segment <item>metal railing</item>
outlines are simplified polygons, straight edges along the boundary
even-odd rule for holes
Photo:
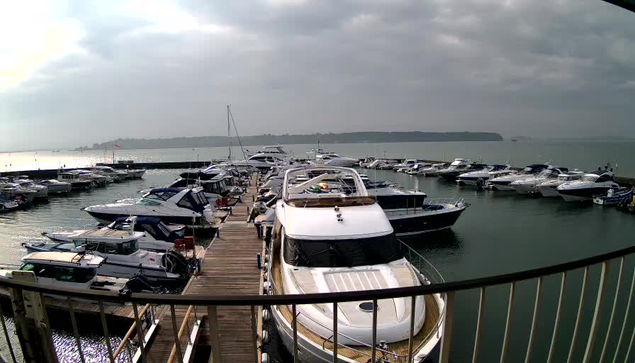
[[[130,342],[132,336],[145,336],[142,329],[144,310],[148,304],[166,306],[172,313],[176,307],[189,310],[180,325],[174,320],[170,321],[175,331],[172,360],[180,362],[190,361],[196,344],[188,341],[185,349],[181,349],[181,343],[191,335],[194,326],[200,327],[202,317],[194,313],[206,306],[209,333],[212,341],[221,334],[216,323],[216,306],[262,307],[265,311],[272,305],[291,306],[291,310],[297,314],[296,306],[321,304],[333,307],[333,313],[337,316],[338,304],[353,301],[373,301],[373,339],[371,361],[377,361],[379,354],[387,350],[376,344],[382,337],[377,337],[377,302],[382,299],[409,298],[416,302],[416,297],[443,293],[445,304],[439,362],[449,362],[452,345],[465,331],[458,335],[453,330],[456,318],[456,293],[467,290],[477,291],[479,295],[475,332],[471,350],[474,363],[483,352],[482,348],[488,292],[497,286],[510,289],[506,300],[505,322],[499,358],[500,362],[509,361],[511,334],[519,284],[524,281],[535,281],[535,295],[531,312],[522,315],[530,324],[530,331],[525,345],[524,362],[532,361],[537,335],[550,337],[546,362],[560,361],[555,354],[556,349],[567,349],[567,361],[577,361],[576,356],[580,355],[583,362],[597,361],[602,362],[630,362],[635,335],[631,305],[635,286],[635,267],[630,274],[634,260],[626,258],[635,252],[635,246],[574,261],[523,271],[460,281],[438,282],[412,287],[322,294],[316,293],[297,295],[255,295],[235,296],[213,295],[167,295],[141,294],[119,295],[115,293],[98,291],[83,291],[61,287],[42,286],[37,283],[0,279],[0,287],[26,293],[31,292],[43,298],[45,294],[65,297],[69,304],[69,310],[80,356],[84,360],[77,330],[77,312],[73,308],[74,301],[89,300],[98,304],[104,337],[109,335],[104,305],[108,303],[131,303],[136,324],[133,333],[129,331],[124,341]],[[556,277],[560,281],[555,316],[548,329],[539,330],[538,322],[543,314],[541,307],[547,277]],[[574,303],[575,308],[570,309],[564,298],[573,270],[583,269],[581,290]],[[570,340],[562,341],[562,316],[565,311],[577,311]],[[105,339],[108,353],[106,361],[126,361],[120,347],[114,347]],[[338,331],[338,319],[334,316],[331,339],[333,356],[337,358],[338,338],[344,338]],[[14,333],[1,317],[4,339],[12,356],[18,347],[8,339]],[[293,342],[291,352],[297,357],[302,345],[298,341],[298,319],[293,319]],[[140,344],[137,337],[138,361],[147,361],[147,344]],[[252,350],[259,352],[264,343],[254,335]],[[417,347],[410,343],[407,362],[411,362]],[[255,317],[244,322],[257,334]],[[593,274],[594,265],[600,265],[599,277]],[[616,268],[613,274],[614,280],[609,279],[610,268]],[[427,270],[423,273],[432,276],[435,272]],[[585,314],[585,308],[592,307],[592,312]],[[212,355],[220,357],[220,352],[213,350]],[[625,302],[625,310],[616,306]],[[464,327],[468,322],[460,320],[460,326]],[[411,252],[410,259],[417,260]],[[51,333],[47,322],[44,326]],[[590,298],[594,303],[586,305]],[[591,325],[587,330],[583,325]]]

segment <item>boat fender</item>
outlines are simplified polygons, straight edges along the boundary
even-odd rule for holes
[[[269,281],[265,281],[263,284],[263,292],[266,296],[267,295],[269,291],[271,286],[270,287],[270,283]]]
[[[264,330],[262,332],[262,339],[263,343],[268,343],[269,341],[269,335],[268,331]],[[265,352],[264,354],[266,354]]]
[[[269,357],[268,353],[264,352],[266,353],[262,353],[261,360],[262,363],[269,363]]]
[[[265,309],[263,309],[262,316],[262,318],[264,322],[268,322],[270,319],[270,314],[269,310]]]

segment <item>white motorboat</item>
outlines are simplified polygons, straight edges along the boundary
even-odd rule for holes
[[[0,193],[0,214],[10,212],[16,210],[20,208],[20,204],[17,202],[11,199],[4,197]]]
[[[120,182],[128,178],[128,173],[123,171],[119,171],[111,167],[102,165],[93,166],[90,170],[94,173],[109,177],[111,178],[113,182]]]
[[[436,163],[429,166],[431,167],[423,168],[419,173],[425,176],[436,176],[439,171],[444,169],[450,166],[446,163]]]
[[[611,189],[619,189],[619,185],[613,180],[614,176],[611,171],[603,170],[598,170],[586,174],[578,180],[566,182],[558,186],[556,189],[562,198],[567,202],[591,201],[596,196],[604,195]]]
[[[99,229],[81,230],[76,230],[68,232],[45,232],[41,234],[55,242],[53,245],[72,242],[79,240],[88,241],[88,240],[101,241],[104,235],[108,236],[112,232],[114,235],[121,234],[117,231],[126,231],[131,234],[134,232],[139,244],[139,248],[145,250],[163,252],[173,249],[175,240],[184,238],[185,230],[185,226],[181,225],[168,225],[162,222],[159,218],[149,217],[138,217],[134,216],[129,218],[122,217],[108,225]],[[38,248],[42,248],[42,244],[38,244]]]
[[[318,151],[315,156],[315,163],[319,165],[337,166],[348,167],[353,167],[358,165],[359,161],[358,159],[342,156],[336,153],[330,152]]]
[[[509,172],[503,172],[502,171],[503,175],[490,175],[490,178],[487,183],[488,187],[493,190],[506,191],[514,191],[515,189],[509,185],[514,181],[530,177],[538,174],[549,167],[545,164],[532,164],[527,166],[518,173]]]
[[[436,175],[442,177],[448,175],[451,180],[454,180],[454,178],[464,172],[466,172],[471,163],[471,161],[467,159],[461,158],[455,158],[453,162],[448,166],[437,171]]]
[[[419,162],[410,168],[405,171],[406,174],[411,175],[419,175],[423,169],[428,168],[432,166],[433,165],[429,163]]]
[[[37,194],[37,191],[34,189],[26,187],[22,187],[16,183],[8,182],[0,182],[0,195],[1,195],[11,200],[15,201],[19,204],[30,204],[34,201]]]
[[[326,166],[292,169],[286,172],[282,197],[275,206],[276,219],[268,265],[267,277],[273,294],[305,294],[368,290],[414,286],[429,283],[431,276],[424,276],[404,258],[403,249],[407,248],[395,237],[392,226],[380,206],[369,196],[359,175],[352,169]],[[368,301],[337,303],[337,357],[333,357],[332,332],[334,313],[332,304],[297,305],[297,339],[300,362],[367,362],[371,355],[373,303]],[[413,308],[410,298],[381,299],[377,305],[377,342],[384,342],[377,349],[380,355],[394,357],[397,362],[407,358],[411,311],[414,308],[414,336],[412,343],[414,361],[420,362],[428,356],[441,339],[445,304],[442,295],[435,294],[417,297]],[[286,349],[293,349],[292,311],[288,305],[271,306],[271,313]],[[295,176],[309,176],[308,180],[299,183]],[[345,181],[344,177],[352,177],[352,183]]]
[[[126,179],[142,179],[146,171],[145,169],[126,169],[122,171],[126,173]]]
[[[443,230],[452,227],[469,205],[462,199],[427,199],[426,193],[401,188],[386,182],[365,182],[369,195],[374,197],[383,210],[390,222],[397,236],[408,236]]]
[[[47,199],[49,194],[48,187],[41,185],[35,183],[27,177],[20,177],[12,181],[18,185],[22,188],[35,190],[36,194],[35,195],[35,199]]]
[[[575,171],[575,170],[567,173],[563,173],[558,175],[556,179],[551,179],[544,181],[538,185],[538,189],[543,197],[561,197],[557,190],[558,186],[567,182],[577,180],[583,177],[585,173],[580,171]]]
[[[47,180],[43,180],[37,184],[45,186],[48,188],[48,195],[55,194],[65,194],[71,192],[72,186],[70,183],[59,181],[55,179],[51,179]]]
[[[135,216],[144,217],[157,217],[167,224],[180,224],[195,228],[212,228],[215,219],[204,193],[201,188],[186,189],[166,188],[151,189],[140,198],[132,198],[120,200],[114,203],[90,206],[83,209],[101,223],[108,224],[121,217]]]
[[[551,180],[556,180],[560,174],[567,173],[569,169],[564,167],[549,166],[548,168],[540,172],[539,174],[525,178],[516,180],[509,184],[511,187],[515,189],[517,193],[522,194],[532,194],[539,193],[538,185],[544,182]]]
[[[229,203],[228,198],[230,193],[226,183],[227,177],[232,178],[232,176],[227,174],[225,170],[221,169],[217,169],[210,171],[208,167],[207,171],[191,172],[185,172],[180,174],[181,177],[166,187],[169,188],[180,189],[200,187],[203,191],[210,205],[215,206],[219,200],[219,202],[224,199],[224,204]],[[234,204],[238,200],[233,200]]]
[[[417,159],[406,159],[402,162],[396,164],[392,166],[394,171],[401,172],[403,172],[409,169],[419,162],[419,160]]]
[[[83,253],[88,252],[104,258],[97,271],[100,275],[124,278],[131,278],[138,274],[142,274],[152,280],[167,282],[173,282],[187,278],[191,272],[189,262],[182,255],[170,251],[165,253],[153,252],[140,249],[138,241],[145,233],[137,232],[113,230],[107,228],[94,231],[86,231],[76,236],[70,238],[71,242],[49,243],[23,243],[22,246],[26,248],[28,252],[68,252]]]
[[[474,185],[484,187],[486,183],[490,178],[493,173],[503,172],[511,169],[511,165],[492,164],[494,165],[489,165],[479,170],[469,172],[461,174],[457,176],[456,180],[459,185]]]
[[[97,273],[105,261],[103,257],[92,254],[69,252],[34,252],[22,257],[22,264],[17,271],[5,271],[4,278],[21,279],[23,274],[33,274],[36,283],[48,286],[63,288],[85,289],[101,291],[110,291],[124,294],[128,292],[140,292],[153,293],[164,292],[160,288],[155,286],[144,277],[138,275],[131,278],[121,278],[104,276]],[[50,295],[56,298],[65,298],[57,295]]]

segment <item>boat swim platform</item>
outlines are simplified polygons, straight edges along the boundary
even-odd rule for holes
[[[255,295],[262,293],[262,272],[257,265],[257,254],[262,254],[264,245],[252,223],[247,223],[249,216],[249,204],[256,192],[253,179],[252,184],[242,198],[245,203],[238,203],[219,228],[219,233],[209,246],[202,260],[201,273],[192,277],[182,293],[184,295]],[[252,362],[260,360],[261,352],[256,351],[255,338],[260,342],[261,330],[260,307],[256,311],[256,337],[251,324],[244,324],[252,319],[251,307],[245,306],[217,306],[216,317],[219,334],[218,348],[222,362]],[[192,337],[190,346],[194,347],[194,353],[198,358],[210,353],[214,343],[210,336],[210,324],[206,307],[191,308],[187,306],[175,306],[176,327],[179,331],[183,330],[183,335],[179,337],[181,353],[185,355],[188,345],[188,336],[195,320],[201,320],[197,335]],[[149,362],[165,362],[169,360],[174,344],[175,333],[173,328],[172,317],[169,307],[165,307],[159,315],[160,323],[157,331],[147,347],[147,358]],[[184,326],[185,317],[188,317],[188,326],[184,329],[178,328]]]

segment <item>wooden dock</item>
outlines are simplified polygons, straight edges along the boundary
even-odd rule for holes
[[[256,230],[252,223],[247,223],[249,205],[256,190],[254,185],[242,196],[246,203],[240,203],[233,207],[232,213],[220,227],[220,235],[213,240],[202,261],[202,273],[193,277],[182,293],[186,295],[235,295],[258,294],[262,291],[261,272],[257,265],[257,254],[262,253],[263,241],[257,237]],[[222,362],[253,362],[259,360],[260,352],[256,350],[254,329],[260,337],[260,330],[248,323],[252,318],[251,307],[218,306],[216,311],[218,332],[220,330],[219,349]],[[148,360],[152,362],[165,362],[169,359],[175,336],[170,309],[166,308],[163,312],[159,329],[148,348]],[[199,350],[209,351],[214,342],[210,335],[210,324],[205,307],[197,307],[196,316],[203,321],[197,344]],[[177,331],[181,327],[188,308],[187,306],[176,306],[175,311]],[[186,331],[180,341],[182,354],[184,353],[188,343]],[[261,320],[256,316],[256,324]]]

